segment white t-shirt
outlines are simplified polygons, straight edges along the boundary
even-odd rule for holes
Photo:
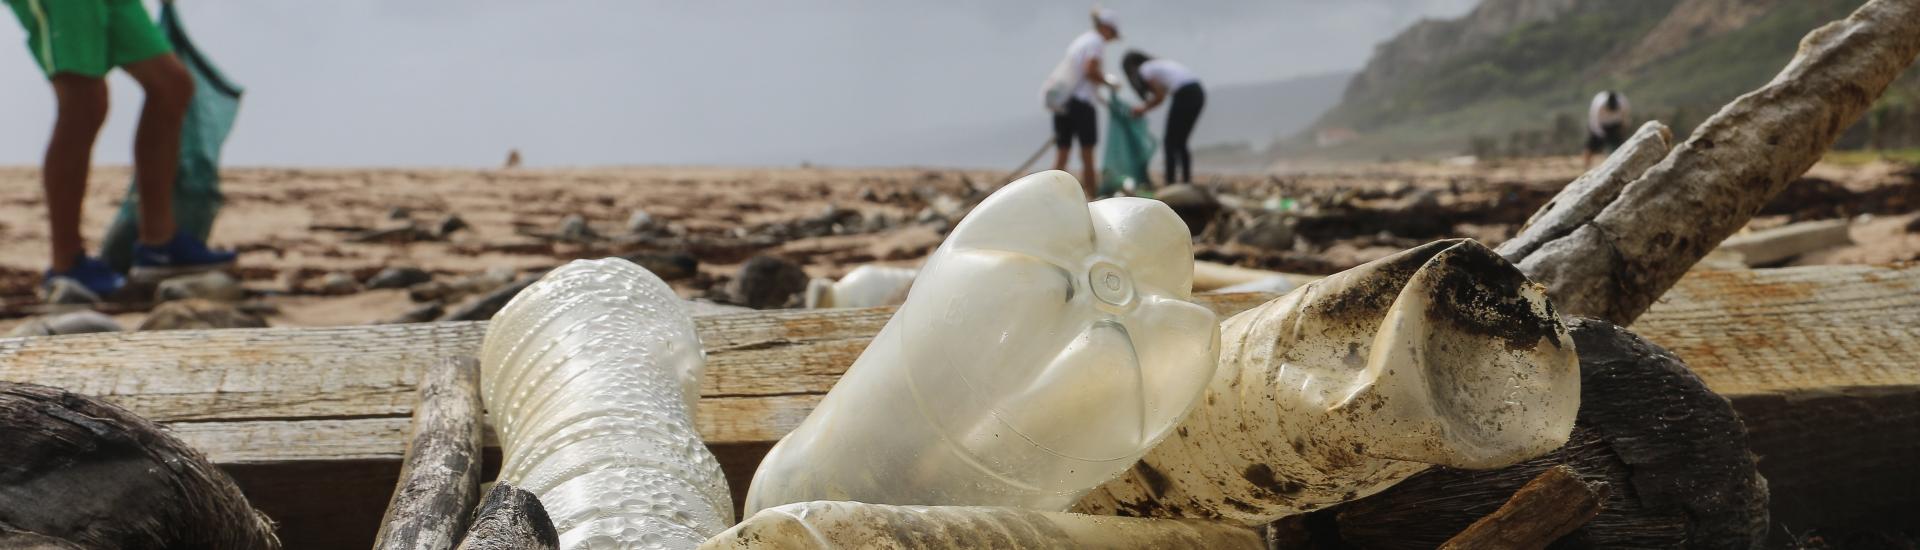
[[[1626,124],[1630,119],[1630,105],[1625,95],[1615,92],[1618,102],[1618,110],[1610,110],[1606,108],[1607,93],[1603,91],[1595,95],[1591,103],[1589,113],[1589,131],[1594,135],[1604,135],[1604,126],[1616,124]]]
[[[1067,48],[1065,62],[1077,83],[1073,89],[1072,96],[1094,104],[1095,98],[1096,84],[1085,77],[1086,67],[1089,60],[1102,58],[1106,44],[1104,39],[1098,32],[1089,30],[1076,38]]]
[[[1197,78],[1192,72],[1182,65],[1174,61],[1163,59],[1153,59],[1140,65],[1139,71],[1141,77],[1150,83],[1165,87],[1167,93],[1171,93],[1189,84],[1198,82]]]

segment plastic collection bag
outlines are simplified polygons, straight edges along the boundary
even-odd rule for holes
[[[481,350],[483,396],[504,455],[499,477],[537,495],[551,517],[563,548],[690,548],[733,524],[733,507],[724,475],[695,429],[693,413],[705,357],[692,320],[671,288],[652,273],[622,259],[575,261],[554,270],[516,296],[491,320]]]
[[[204,240],[209,236],[216,216],[223,202],[219,187],[219,154],[236,118],[242,89],[226,77],[189,39],[172,2],[162,2],[158,25],[193,78],[195,89],[182,129],[177,172],[173,193],[173,212],[178,229]],[[137,219],[138,205],[137,183],[130,183],[128,192],[102,240],[100,256],[118,271],[125,272],[131,268],[133,245],[137,237]]]
[[[1187,227],[1164,203],[1120,197],[1087,204],[1075,179],[1062,171],[1047,171],[1020,179],[995,192],[961,221],[923,267],[905,302],[817,408],[766,456],[754,478],[746,508],[750,512],[784,504],[817,500],[846,500],[886,504],[1005,506],[1061,511],[1095,486],[1128,467],[1171,430],[1195,402],[1214,369],[1218,331],[1212,311],[1189,301],[1193,264]]]
[[[1128,190],[1136,194],[1149,187],[1149,167],[1158,145],[1149,128],[1149,121],[1144,117],[1134,117],[1131,113],[1132,106],[1117,93],[1111,93],[1108,102],[1109,121],[1101,167],[1100,195],[1109,196],[1122,190]]]

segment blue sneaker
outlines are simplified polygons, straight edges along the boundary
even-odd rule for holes
[[[204,242],[185,233],[180,233],[164,245],[153,247],[138,243],[134,245],[133,266],[129,275],[134,282],[145,284],[155,283],[172,277],[225,269],[233,265],[236,255],[231,251],[209,249]]]
[[[74,281],[99,298],[105,298],[120,290],[126,283],[126,278],[115,271],[108,265],[100,260],[82,255],[72,268],[64,272],[47,271],[43,277],[42,289],[51,290],[54,280],[63,278]]]

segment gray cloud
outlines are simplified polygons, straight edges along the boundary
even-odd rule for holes
[[[701,2],[441,0],[408,1],[180,0],[190,33],[249,92],[227,153],[229,164],[493,166],[514,146],[533,164],[791,164],[827,145],[943,131],[1038,114],[1037,87],[1067,42],[1086,26],[1086,3],[1019,0],[971,2],[889,2],[874,0],[821,0],[814,2]],[[1121,14],[1126,45],[1184,61],[1210,83],[1251,82],[1358,67],[1378,41],[1420,18],[1463,14],[1474,0],[1301,0],[1173,3],[1141,1],[1108,1]],[[51,117],[52,96],[33,69],[17,25],[0,23],[0,118],[0,164],[37,163]],[[125,163],[140,94],[130,81],[116,76],[112,117],[95,159]]]

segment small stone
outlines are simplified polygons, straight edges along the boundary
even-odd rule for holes
[[[444,239],[456,232],[466,229],[470,227],[462,218],[455,214],[450,213],[445,216],[437,223],[435,231],[435,236],[440,239]]]
[[[539,279],[542,274],[531,274],[475,298],[471,299],[437,318],[438,321],[476,321],[489,319],[517,294]]]
[[[646,269],[662,279],[670,281],[690,278],[697,274],[699,264],[697,259],[687,253],[660,253],[642,252],[623,256],[621,257]]]
[[[559,239],[572,241],[591,241],[598,237],[582,216],[578,214],[571,214],[562,219],[556,234]]]
[[[388,219],[393,220],[404,220],[410,218],[412,214],[412,210],[410,208],[403,206],[395,206],[390,209],[387,215]]]
[[[236,302],[243,299],[246,293],[240,282],[224,272],[214,271],[170,278],[159,283],[155,290],[155,300],[161,302],[185,299],[203,299],[222,302]]]
[[[108,316],[93,310],[83,310],[36,317],[17,327],[8,333],[8,337],[31,336],[47,336],[124,331],[124,328],[116,321]]]
[[[627,231],[631,234],[638,234],[650,232],[658,228],[657,222],[653,216],[644,210],[635,210],[628,219],[626,225]]]
[[[143,331],[196,329],[263,328],[268,326],[264,319],[243,311],[234,305],[199,299],[186,299],[167,302],[153,309],[136,330]]]
[[[1290,214],[1279,212],[1271,212],[1253,221],[1255,222],[1233,236],[1233,242],[1269,250],[1288,250],[1293,247],[1296,239],[1294,228],[1294,219]]]
[[[444,306],[437,302],[432,302],[414,308],[396,317],[379,322],[382,324],[399,324],[429,322],[441,317],[444,313]]]
[[[394,266],[383,269],[368,280],[366,286],[371,289],[407,288],[432,280],[432,274],[419,268],[407,266]]]
[[[807,286],[809,278],[797,264],[781,258],[763,255],[753,257],[743,264],[727,290],[734,303],[757,309],[783,308],[795,303]]]
[[[1198,235],[1203,232],[1220,210],[1221,205],[1212,195],[1203,189],[1189,184],[1176,184],[1162,189],[1157,193],[1156,198],[1169,206],[1190,229],[1190,235]]]
[[[352,275],[342,272],[333,272],[324,276],[320,284],[320,292],[327,294],[349,294],[360,290],[360,284]]]
[[[858,197],[861,200],[867,202],[879,202],[879,195],[872,187],[865,187],[859,192]]]
[[[95,294],[76,281],[63,277],[58,277],[53,279],[50,287],[47,292],[46,302],[52,304],[94,304],[100,302],[100,297]]]

